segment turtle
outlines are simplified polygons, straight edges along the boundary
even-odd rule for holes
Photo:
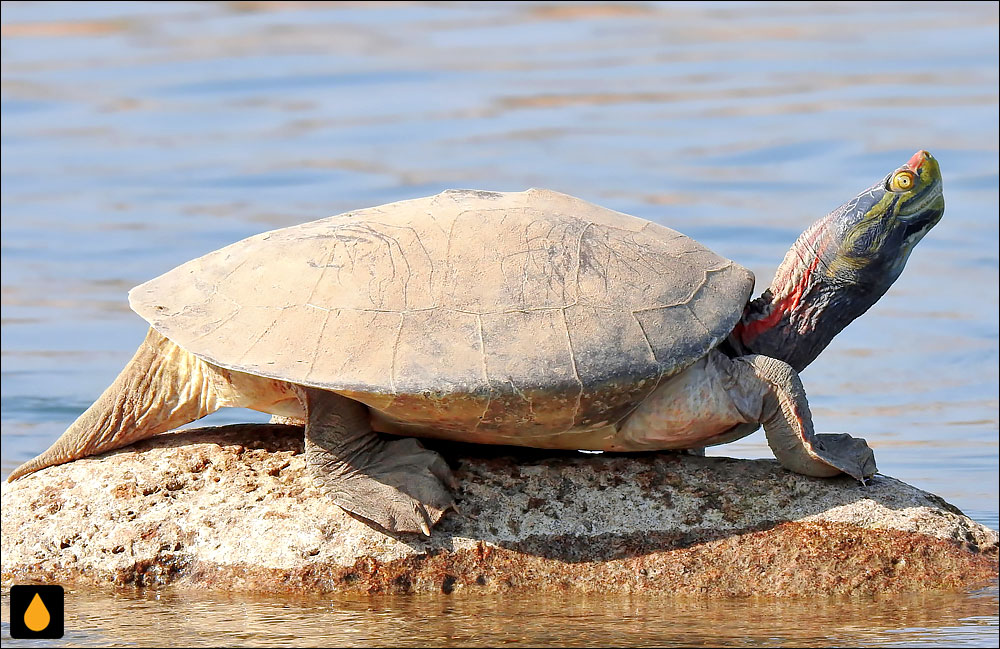
[[[112,385],[42,454],[12,471],[9,481],[53,465],[112,450],[192,422],[222,407],[246,407],[304,424],[304,454],[314,483],[346,512],[388,532],[428,534],[454,503],[455,478],[447,461],[416,438],[545,448],[619,452],[700,449],[742,438],[763,426],[769,446],[783,468],[813,477],[848,475],[863,482],[878,470],[867,441],[844,434],[816,434],[799,374],[843,328],[873,305],[899,276],[914,246],[943,217],[944,203],[939,163],[923,149],[898,168],[808,228],[788,251],[767,290],[753,300],[753,273],[673,229],[547,189],[507,192],[457,190],[350,212],[253,236],[188,262],[129,291],[130,307],[150,324],[145,340]]]

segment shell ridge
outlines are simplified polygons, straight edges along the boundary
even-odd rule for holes
[[[508,375],[507,380],[511,387],[512,392],[524,400],[527,405],[527,409],[531,419],[534,419],[535,415],[533,404],[533,399],[517,386],[512,377]]]
[[[399,322],[393,345],[389,376],[389,381],[390,389],[393,395],[393,401],[399,393],[396,387],[396,370],[397,366],[396,359],[397,359],[403,326],[404,315],[401,312]]]
[[[698,325],[702,327],[709,336],[711,336],[712,332],[710,328],[700,319],[694,311],[689,305],[685,303],[677,306],[681,306],[687,310],[690,314],[693,320],[698,323]]]
[[[571,364],[576,381],[578,385],[578,391],[576,397],[576,404],[571,418],[569,427],[565,430],[570,430],[575,426],[575,422],[582,406],[582,400],[585,389],[584,384],[578,370],[575,354],[569,329],[569,326],[565,308],[562,311],[562,321],[564,326]]]
[[[306,303],[312,304],[316,292],[321,285],[335,253],[335,250],[329,250],[325,256],[325,260],[323,264],[323,267],[316,282],[312,288],[306,301]]]
[[[258,335],[254,339],[247,347],[244,352],[237,361],[237,364],[241,364],[250,352],[271,330],[280,318],[283,313],[283,309],[279,309],[278,314],[274,317],[269,325]]]
[[[218,281],[212,288],[214,293],[219,293],[219,288],[222,284],[222,283],[230,278],[246,264],[251,260],[247,258],[242,260],[238,263],[228,272],[222,277]]]
[[[636,315],[639,311],[632,311],[631,314],[633,318],[636,322],[643,336],[650,354],[656,363],[660,364],[662,362],[657,358],[655,350],[641,321]]]
[[[371,228],[369,224],[377,225],[389,229],[405,230],[411,233],[416,243],[423,252],[430,268],[429,274],[430,294],[433,295],[433,286],[435,270],[434,265],[434,259],[425,245],[416,229],[409,225],[399,225],[372,220],[363,221],[363,225],[369,226],[370,233],[377,234],[380,239],[384,239],[390,252],[389,256],[393,269],[393,279],[395,275],[395,266],[394,257],[391,253],[393,243],[406,267],[406,278],[403,282],[402,288],[403,292],[403,305],[409,305],[408,288],[413,275],[412,267],[404,249],[397,238],[387,233]]]
[[[483,376],[487,390],[487,394],[486,403],[482,413],[478,418],[474,425],[473,430],[477,432],[484,421],[492,403],[493,391],[493,387],[489,378],[487,359],[483,331],[482,314],[476,314],[478,333],[480,345],[483,372]]]
[[[392,243],[394,239],[370,226],[368,220],[358,224],[362,231],[385,246],[388,252],[387,256],[391,271],[388,277],[374,276],[369,280],[368,289],[369,294],[368,298],[373,306],[377,306],[375,299],[376,294],[381,299],[383,295],[383,291],[382,287],[387,284],[391,284],[396,278],[397,274],[396,262],[393,253]],[[405,295],[405,281],[404,283],[404,297]]]
[[[578,302],[581,294],[580,285],[580,276],[582,264],[582,252],[584,239],[588,230],[595,224],[592,222],[588,221],[582,230],[578,238],[576,254],[576,267],[574,276],[576,300]],[[565,308],[574,305],[563,307],[565,321]]]
[[[306,374],[306,380],[308,381],[313,374],[318,357],[321,349],[321,345],[325,332],[333,313],[333,309],[323,309],[326,313],[318,335],[313,346],[313,353],[309,368]]]

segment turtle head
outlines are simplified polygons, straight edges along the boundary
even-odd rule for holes
[[[812,361],[844,327],[871,307],[888,289],[900,274],[914,246],[940,219],[945,209],[939,163],[925,150],[914,154],[906,163],[860,194],[815,223],[801,235],[786,255],[768,289],[748,305],[729,342],[742,353],[757,353],[785,360],[799,372]]]

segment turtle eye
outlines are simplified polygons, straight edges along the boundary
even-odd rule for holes
[[[889,189],[895,192],[904,192],[913,188],[915,181],[915,174],[908,170],[902,170],[894,174],[889,183]]]

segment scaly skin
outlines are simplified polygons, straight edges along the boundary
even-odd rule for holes
[[[15,469],[7,479],[11,481],[46,467],[113,450],[195,421],[223,407],[245,407],[282,415],[296,415],[302,412],[295,393],[287,383],[227,370],[206,362],[187,352],[151,328],[136,353],[109,388],[45,452]]]
[[[811,226],[800,236],[786,255],[768,289],[749,305],[729,341],[740,354],[757,353],[784,360],[799,372],[811,363],[840,331],[874,304],[899,276],[914,246],[940,219],[944,211],[941,176],[938,162],[927,151],[918,151],[909,161],[886,178]],[[886,183],[902,171],[916,175],[913,190],[903,192],[886,190]]]

